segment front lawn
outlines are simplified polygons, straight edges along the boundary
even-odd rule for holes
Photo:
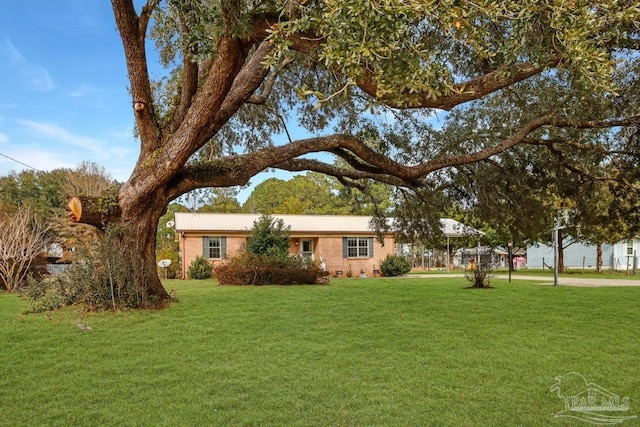
[[[626,415],[640,414],[640,377],[637,369],[640,351],[640,288],[586,288],[541,286],[520,282],[493,281],[494,289],[462,290],[469,283],[464,278],[334,279],[330,286],[250,287],[219,287],[212,281],[168,281],[165,287],[176,290],[179,301],[166,310],[91,314],[83,314],[76,308],[25,316],[20,314],[25,303],[12,294],[0,294],[0,426],[58,425],[221,426],[517,426],[577,425],[553,415],[564,409],[564,402],[550,391],[555,377],[572,371],[618,395],[631,397],[631,407]],[[92,327],[81,331],[79,322]]]

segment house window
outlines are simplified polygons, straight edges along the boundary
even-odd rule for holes
[[[627,255],[632,255],[634,254],[633,247],[633,239],[629,239],[627,243]]]
[[[369,258],[373,257],[373,237],[344,237],[343,240],[343,256],[346,258]]]
[[[203,237],[203,257],[206,259],[221,259],[226,257],[226,237],[223,236],[219,237]]]
[[[301,242],[302,245],[301,250],[301,254],[306,257],[313,258],[313,241],[310,239],[303,239]]]

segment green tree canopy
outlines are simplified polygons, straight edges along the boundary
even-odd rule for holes
[[[439,1],[304,1],[216,2],[205,0],[147,0],[138,12],[132,0],[112,0],[115,19],[123,44],[135,120],[140,142],[140,155],[131,176],[118,193],[117,207],[106,216],[112,222],[128,222],[149,271],[155,270],[155,227],[167,203],[197,188],[243,185],[265,168],[326,173],[352,186],[371,179],[410,189],[447,186],[450,168],[490,160],[516,146],[530,143],[577,164],[590,159],[580,153],[603,149],[612,153],[615,147],[595,145],[595,138],[575,138],[592,130],[638,126],[635,54],[638,47],[638,2],[617,0],[552,2],[443,0]],[[463,115],[484,103],[509,106],[509,97],[519,102],[490,127],[491,137],[479,140],[473,136],[489,126],[482,116],[464,133],[446,135],[423,124],[436,108]],[[146,51],[150,34],[166,72],[159,81],[151,81]],[[361,133],[371,127],[396,129],[401,138],[382,137],[377,145],[364,140]],[[284,123],[296,122],[309,136],[276,143],[270,135],[288,133]],[[156,276],[149,274],[139,284],[160,300],[169,297]],[[340,165],[308,156],[322,151],[345,161]],[[87,215],[88,223],[105,216]]]
[[[244,204],[243,211],[248,212],[259,212],[265,214],[332,214],[337,215],[350,213],[352,209],[345,199],[339,197],[338,190],[341,186],[334,180],[323,175],[312,173],[298,175],[286,181],[278,178],[271,178],[257,185]]]
[[[237,199],[238,190],[234,188],[212,188],[211,190],[209,199],[198,209],[198,212],[207,213],[237,213],[241,211],[241,206]]]

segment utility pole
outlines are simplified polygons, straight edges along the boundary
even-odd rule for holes
[[[513,242],[509,240],[508,245],[508,258],[507,256],[508,262],[508,282],[511,283],[512,278],[511,278],[513,266],[513,253],[512,255]]]
[[[566,228],[567,227],[561,224],[559,215],[557,215],[554,221],[553,236],[554,260],[554,286],[558,286],[559,260],[559,245],[562,244],[559,240],[559,230]],[[566,221],[567,214],[565,210],[563,213]]]

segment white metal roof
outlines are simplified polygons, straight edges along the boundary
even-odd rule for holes
[[[285,226],[291,226],[291,232],[301,233],[305,232],[344,233],[353,232],[358,233],[365,232],[369,233],[374,230],[370,225],[371,217],[367,216],[310,215],[296,215],[274,214],[273,218],[283,219]],[[236,232],[248,231],[252,229],[255,221],[260,218],[262,214],[228,213],[175,213],[175,229],[179,232],[219,231]],[[442,218],[441,222],[444,235],[450,237],[457,237],[484,234],[478,230],[452,219]]]
[[[273,214],[272,218],[283,219],[285,226],[291,226],[291,232],[373,232],[369,224],[372,217],[364,216],[305,215],[289,215]],[[261,214],[195,213],[175,213],[175,228],[177,232],[190,231],[248,231],[252,229],[255,221],[260,218]]]
[[[458,237],[471,236],[484,235],[484,233],[472,227],[450,218],[441,218],[441,222],[443,234],[448,237]]]

